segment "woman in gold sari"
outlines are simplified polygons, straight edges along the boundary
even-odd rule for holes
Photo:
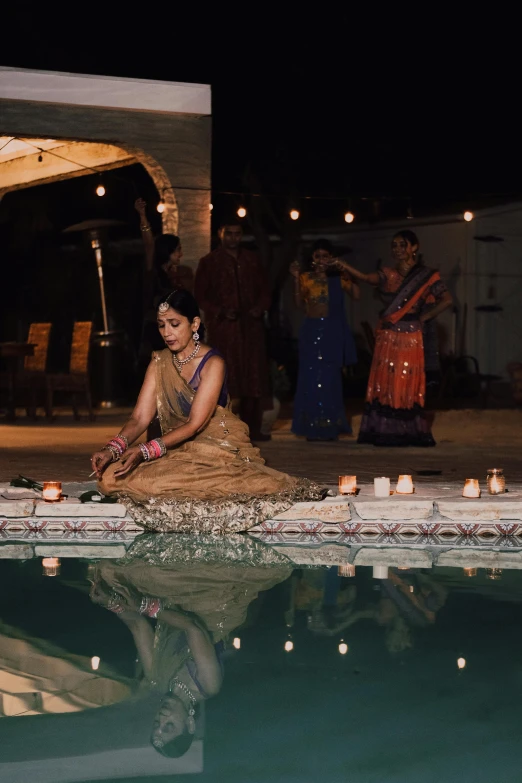
[[[119,496],[135,520],[151,531],[237,532],[245,530],[287,509],[297,501],[317,499],[320,495],[318,487],[267,467],[258,450],[250,442],[247,426],[231,412],[227,392],[225,363],[219,353],[200,341],[203,330],[198,305],[191,294],[184,290],[175,290],[158,305],[158,328],[167,348],[153,354],[135,409],[120,433],[91,458],[102,493]],[[163,437],[134,445],[157,413]]]

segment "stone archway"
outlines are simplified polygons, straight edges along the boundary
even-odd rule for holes
[[[60,138],[42,139],[31,136],[20,136],[16,137],[0,137],[0,198],[7,192],[63,180],[118,168],[139,162],[146,169],[165,204],[165,209],[162,215],[162,228],[164,233],[178,233],[179,211],[176,197],[168,176],[162,166],[149,154],[145,153],[142,149],[128,145],[115,145],[109,142],[76,140]]]

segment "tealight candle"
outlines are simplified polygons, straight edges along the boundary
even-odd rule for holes
[[[412,494],[414,491],[414,489],[411,475],[399,475],[399,476],[396,488],[396,494]]]
[[[373,565],[373,578],[378,579],[387,579],[388,577],[389,570],[388,566],[378,565]]]
[[[344,564],[338,566],[338,577],[351,577],[355,576],[355,565],[351,564]]]
[[[348,495],[356,493],[356,476],[339,476],[339,493],[343,495]]]
[[[479,485],[479,481],[476,479],[469,479],[469,478],[465,480],[465,484],[462,493],[463,497],[470,498],[480,498],[481,493]]]
[[[43,558],[42,561],[43,575],[46,576],[52,577],[56,576],[60,574],[61,562],[59,558],[53,557],[49,557],[47,558]]]
[[[374,479],[374,492],[375,496],[380,498],[389,497],[390,493],[390,479],[386,477],[379,477]]]
[[[62,490],[62,486],[61,482],[49,481],[48,482],[44,482],[43,487],[42,494],[45,501],[50,502],[55,502],[61,499]]]

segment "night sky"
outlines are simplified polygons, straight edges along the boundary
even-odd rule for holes
[[[415,215],[456,205],[478,206],[483,199],[505,200],[522,195],[517,47],[509,41],[510,19],[483,17],[475,7],[472,19],[435,18],[435,9],[425,6],[410,16],[372,6],[365,11],[327,2],[314,5],[308,12],[301,4],[278,8],[260,5],[222,6],[208,10],[198,3],[193,12],[166,5],[126,6],[118,20],[109,19],[94,5],[72,9],[67,16],[51,9],[28,16],[27,6],[5,12],[15,34],[2,42],[2,62],[10,66],[179,81],[211,83],[213,92],[213,189],[217,191],[243,191],[245,172],[253,174],[263,192],[273,194],[282,208],[294,197],[303,209],[304,196],[321,196],[324,200],[305,201],[310,216],[324,218],[345,211],[351,198],[352,209],[359,209],[361,198],[381,201],[383,214],[404,214],[410,205]],[[67,20],[64,29],[57,22],[59,17]]]

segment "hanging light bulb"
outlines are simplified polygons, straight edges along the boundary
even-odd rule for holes
[[[458,657],[457,663],[458,669],[461,670],[465,668],[467,663],[465,658],[461,657],[459,659]]]
[[[294,221],[298,220],[300,216],[300,212],[297,210],[296,209],[292,209],[289,214],[290,214],[290,218]]]
[[[164,212],[166,207],[164,202],[162,198],[158,203],[156,208],[158,213],[160,213],[160,214]]]
[[[235,637],[233,640],[233,647],[238,650],[241,648],[241,640],[239,637]]]
[[[106,190],[103,184],[99,184],[96,188],[96,192],[97,196],[102,197],[106,194]]]
[[[339,652],[341,655],[345,655],[348,651],[348,645],[342,641],[341,642],[338,647]]]
[[[241,206],[237,209],[237,214],[239,218],[243,218],[246,217],[247,211],[245,207]]]
[[[293,651],[294,647],[293,641],[290,639],[289,639],[285,642],[284,649],[286,652],[290,652]]]
[[[209,207],[210,212],[214,211],[213,210],[213,204],[211,203],[210,202]]]
[[[345,213],[344,218],[345,222],[349,224],[353,222],[355,218],[355,215],[350,211],[349,211]]]
[[[465,211],[463,215],[464,220],[467,222],[471,222],[474,218],[474,213],[470,211]]]
[[[91,666],[92,670],[97,671],[100,665],[100,658],[97,656],[93,656],[91,659]]]

